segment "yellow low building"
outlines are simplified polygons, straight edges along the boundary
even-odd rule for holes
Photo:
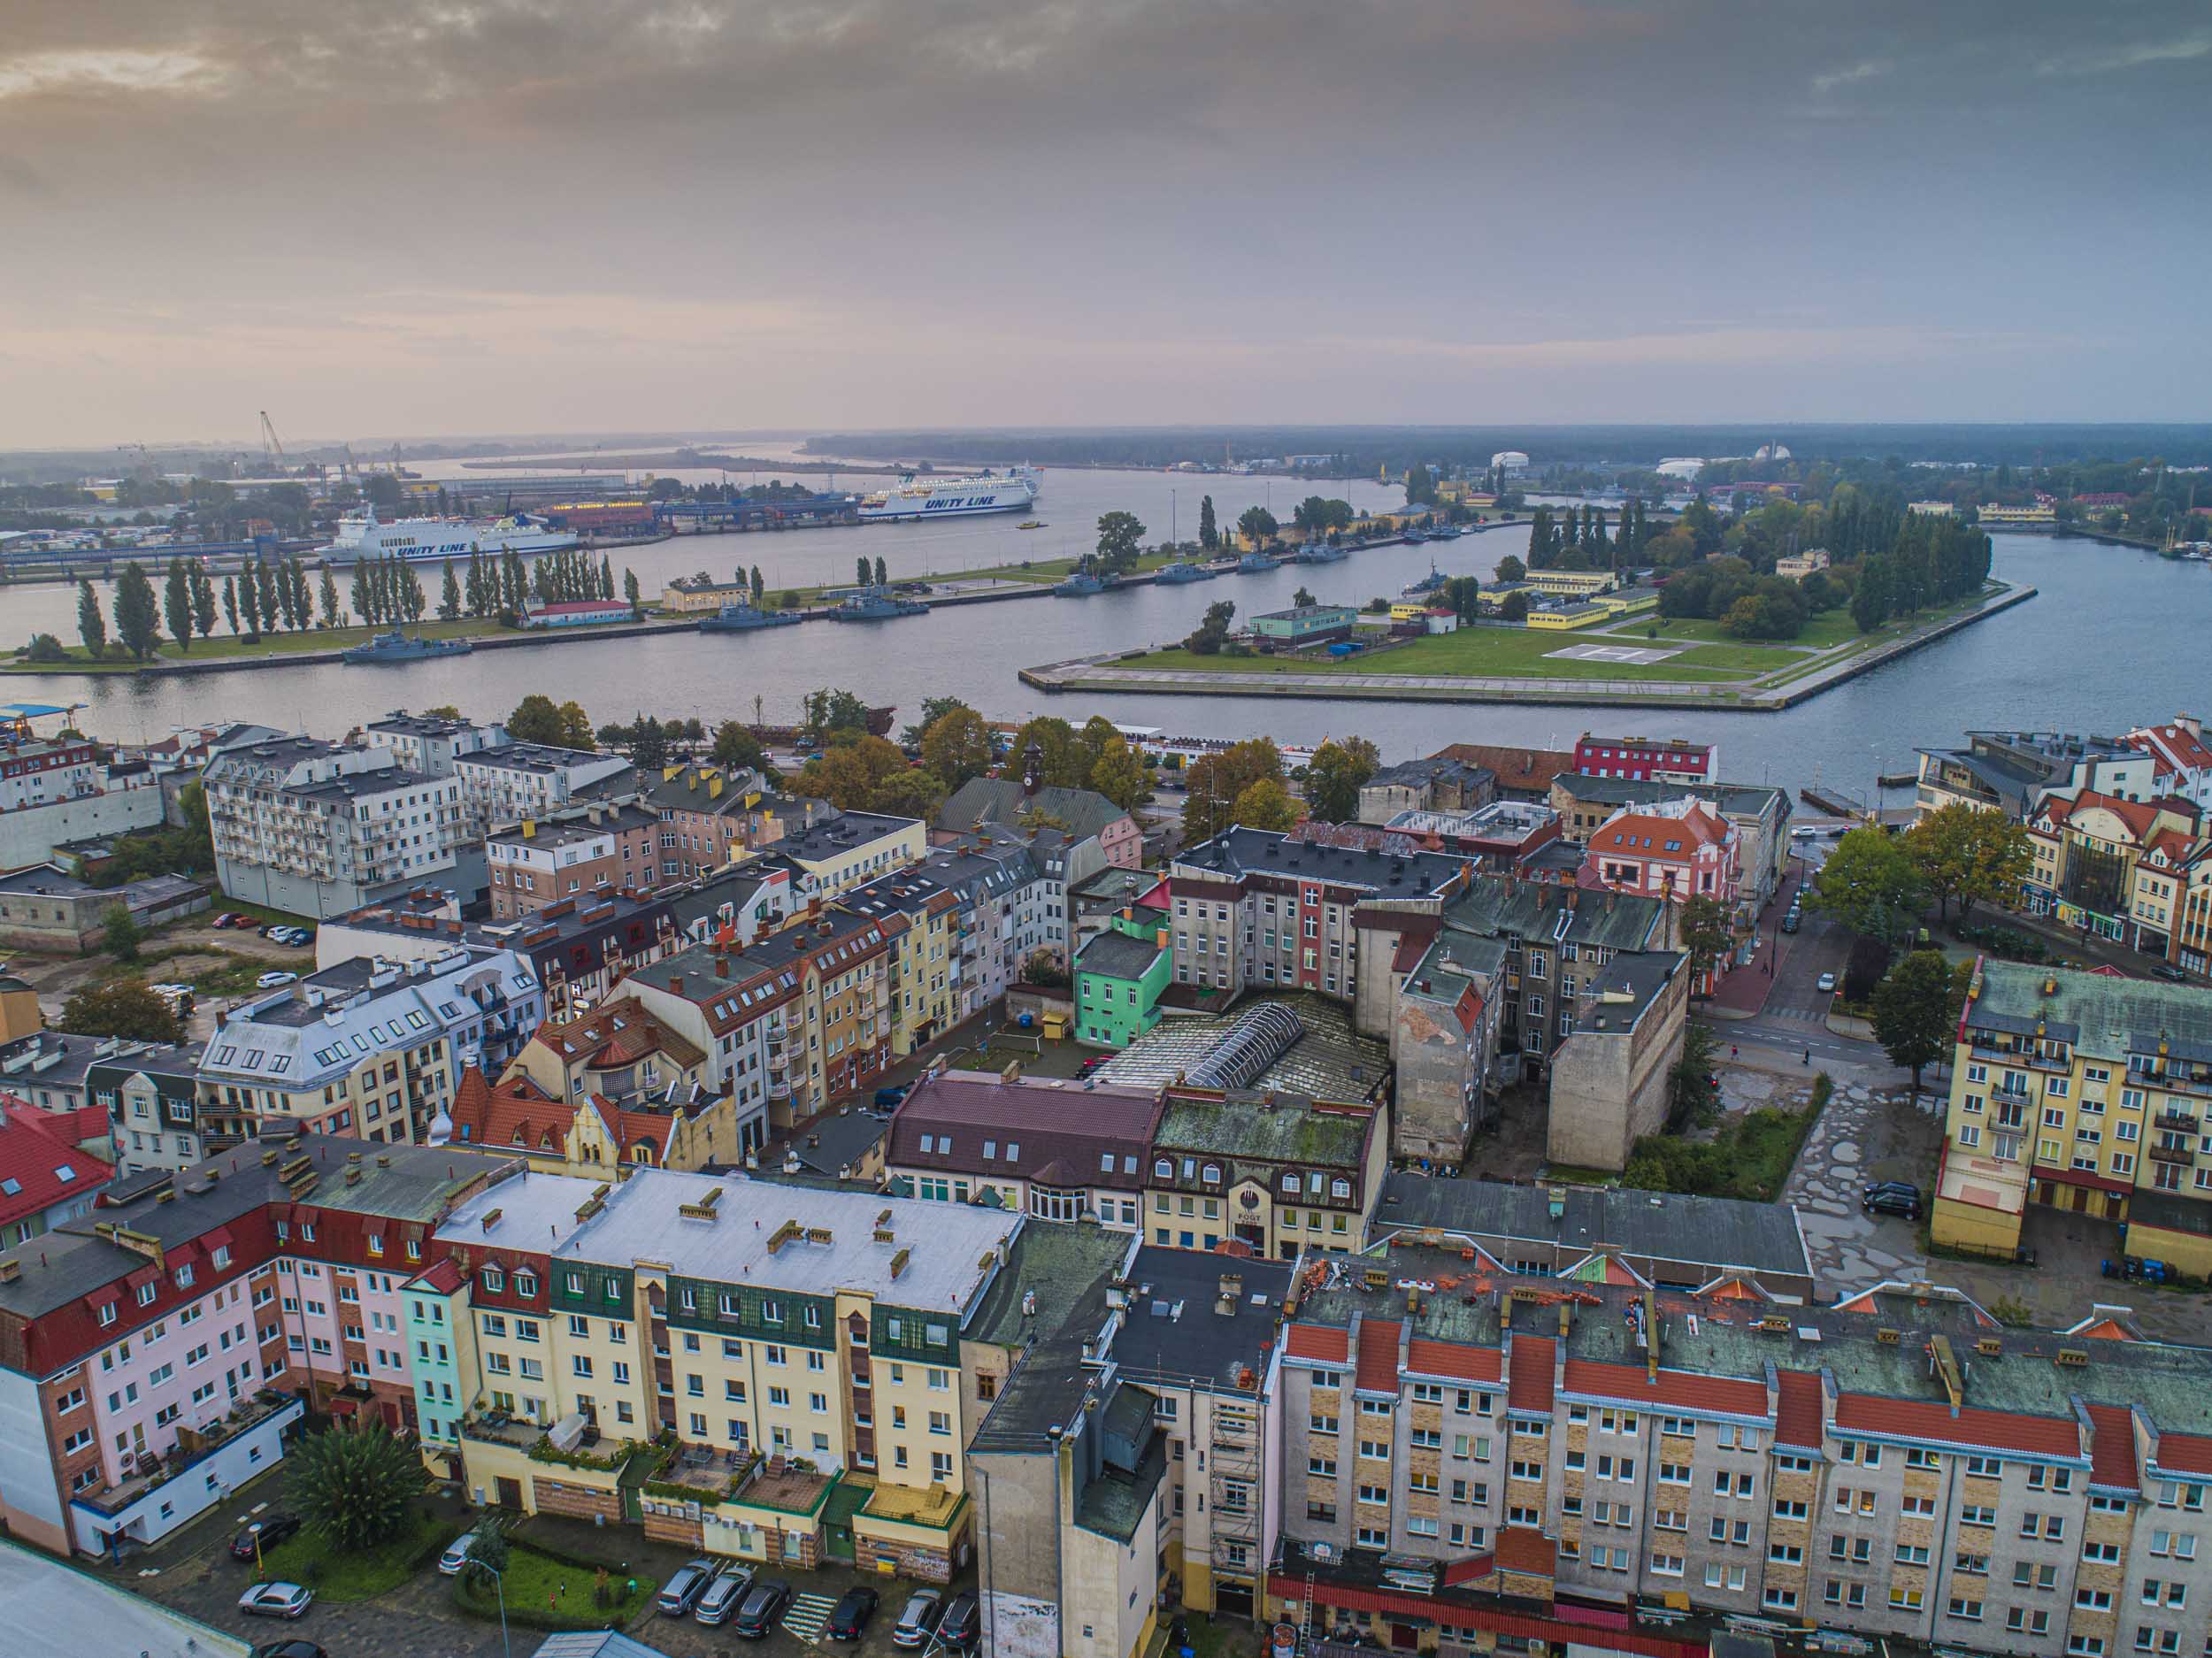
[[[2205,1122],[2212,1105],[2212,994],[2192,986],[1985,961],[1977,965],[1956,1046],[1932,1231],[1939,1244],[2009,1255],[2017,1245],[2029,1202],[2126,1224],[2126,1253],[2167,1261],[2192,1276],[2212,1270],[2212,1139]]]
[[[1530,609],[1524,625],[1531,630],[1564,632],[1588,627],[1614,619],[1617,613],[1594,602],[1563,603]]]
[[[1617,618],[1656,611],[1659,601],[1657,590],[1647,587],[1632,587],[1598,595],[1590,601]]]
[[[1616,577],[1611,571],[1552,569],[1528,569],[1525,577],[1525,584],[1544,594],[1561,597],[1588,599],[1606,591],[1616,584]]]

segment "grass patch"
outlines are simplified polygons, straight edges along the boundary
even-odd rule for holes
[[[547,1629],[619,1628],[652,1604],[658,1581],[648,1576],[631,1577],[607,1568],[592,1568],[565,1561],[518,1541],[511,1541],[503,1582],[505,1613],[508,1623]],[[481,1574],[465,1571],[454,1579],[454,1604],[473,1616],[495,1622],[500,1616],[499,1591],[491,1579]],[[607,1572],[603,1586],[595,1580],[601,1569]]]
[[[434,1510],[415,1509],[406,1528],[380,1548],[365,1553],[333,1552],[320,1536],[306,1529],[264,1555],[264,1576],[267,1580],[298,1582],[313,1588],[319,1599],[340,1603],[369,1600],[399,1587],[428,1564],[464,1528],[456,1521],[438,1516]]]
[[[254,989],[257,978],[279,965],[270,958],[247,956],[212,946],[185,944],[153,950],[142,949],[136,960],[127,963],[111,963],[102,970],[102,978],[143,977],[150,982],[188,983],[199,996],[239,994]],[[218,964],[168,969],[168,963],[189,958],[221,957]]]
[[[1623,1178],[1616,1172],[1589,1167],[1547,1163],[1545,1178],[1549,1180],[1575,1185],[1606,1187],[1617,1186]]]
[[[1588,633],[1564,634],[1494,627],[1477,627],[1418,639],[1379,654],[1345,658],[1198,656],[1177,648],[1119,659],[1133,668],[1196,672],[1586,679],[1594,681],[1675,681],[1711,683],[1753,679],[1777,666],[1772,649],[1739,645],[1694,645],[1663,662],[1642,666],[1551,656],[1548,653],[1578,643],[1595,642]]]
[[[4,664],[7,672],[23,673],[129,674],[154,665],[224,660],[278,658],[300,653],[337,650],[365,642],[376,633],[391,631],[391,624],[373,627],[351,626],[263,634],[251,644],[234,635],[195,639],[189,652],[180,649],[173,639],[166,640],[143,664],[134,658],[90,660],[80,646],[65,646],[66,661],[35,664],[17,658]],[[430,618],[403,626],[412,636],[433,639],[480,638],[526,631],[503,627],[495,619],[464,618],[447,620]],[[629,626],[626,622],[588,626],[557,630],[565,634],[588,634],[600,628]]]
[[[1624,643],[1647,642],[1661,644],[1682,641],[1733,644],[1763,644],[1769,649],[1825,649],[1857,639],[1859,634],[1847,608],[1827,611],[1809,618],[1801,634],[1791,640],[1740,641],[1718,620],[1694,618],[1637,618],[1626,625],[1607,630],[1609,637]],[[1654,625],[1659,629],[1655,641],[1646,637]]]

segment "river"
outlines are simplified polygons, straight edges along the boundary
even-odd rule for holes
[[[580,701],[600,724],[639,712],[719,718],[792,719],[806,690],[836,685],[911,716],[928,695],[958,695],[995,718],[1052,712],[1079,722],[1091,713],[1182,733],[1312,741],[1329,735],[1367,735],[1394,761],[1461,741],[1563,748],[1586,727],[1623,734],[1677,735],[1718,743],[1724,777],[1795,787],[1819,783],[1866,797],[1878,772],[1911,771],[1916,746],[1951,743],[1966,726],[2111,731],[2208,707],[2205,643],[2212,611],[2212,570],[2084,540],[1998,533],[1994,573],[2039,588],[2041,596],[1780,714],[1353,702],[1270,697],[1047,696],[1018,682],[1021,665],[1179,638],[1216,598],[1233,599],[1240,615],[1286,606],[1302,584],[1325,601],[1357,602],[1398,590],[1430,566],[1490,577],[1500,557],[1525,550],[1523,532],[1503,529],[1432,547],[1371,549],[1342,564],[1077,599],[1049,598],[972,606],[874,626],[818,624],[755,634],[582,641],[380,669],[329,665],[147,679],[18,677],[12,695],[29,700],[85,701],[84,728],[112,741],[144,741],[180,725],[241,718],[328,735],[396,708],[454,703],[480,717],[499,717],[532,691]],[[741,536],[691,537],[611,554],[634,569],[649,595],[673,576],[760,564],[769,589],[849,580],[856,556],[881,557],[895,580],[1085,551],[1102,512],[1133,510],[1155,538],[1195,539],[1200,497],[1211,493],[1224,526],[1256,502],[1284,518],[1306,487],[1285,480],[1054,469],[1033,512],[1047,527],[1025,533],[1012,517],[948,524],[860,526]],[[11,637],[42,629],[74,640],[74,589],[42,584],[7,593]],[[1323,487],[1363,508],[1396,501],[1396,488],[1365,483]]]

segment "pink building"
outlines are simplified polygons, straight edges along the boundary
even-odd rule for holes
[[[1657,741],[1640,737],[1607,738],[1586,733],[1577,741],[1571,770],[1587,775],[1680,783],[1710,783],[1716,780],[1717,754],[1714,745],[1681,739]]]
[[[1733,919],[1742,920],[1740,841],[1734,825],[1694,796],[1680,800],[1620,809],[1591,833],[1578,875],[1579,886],[1663,899],[1679,905],[1695,896],[1717,901]]]

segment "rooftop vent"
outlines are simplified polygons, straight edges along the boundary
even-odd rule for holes
[[[2055,1362],[2061,1365],[2078,1367],[2085,1367],[2091,1362],[2088,1350],[2081,1348],[2065,1347],[2058,1350],[2055,1355]]]

